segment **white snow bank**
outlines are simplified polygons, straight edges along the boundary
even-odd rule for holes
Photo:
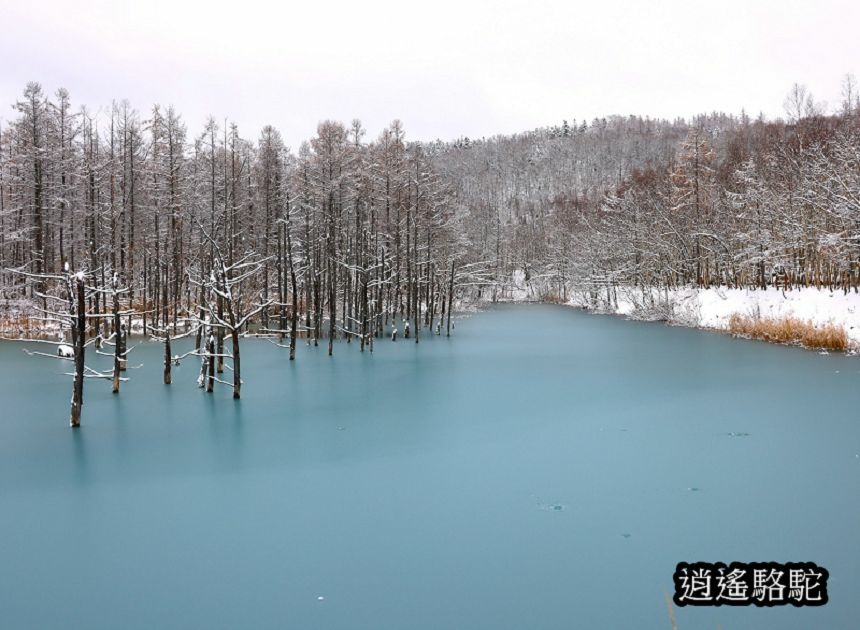
[[[651,298],[637,289],[616,289],[616,302],[609,304],[604,294],[597,308],[587,303],[587,296],[576,294],[570,301],[571,305],[589,307],[596,310],[634,317],[667,319],[675,323],[714,329],[726,329],[731,315],[736,313],[753,317],[776,318],[794,317],[820,325],[831,323],[843,326],[852,342],[860,345],[860,294],[852,292],[821,290],[813,288],[803,288],[785,291],[771,287],[765,290],[733,289],[720,288],[702,289],[688,288],[665,291],[654,291]]]
[[[14,299],[4,298],[0,300],[0,337],[54,337],[62,339],[61,325],[56,321],[47,321],[35,303],[30,300],[18,298]]]
[[[756,317],[781,319],[789,316],[810,321],[816,325],[831,323],[843,326],[852,342],[860,342],[860,293],[823,290],[808,288],[784,292],[771,287],[766,290],[753,291],[740,289],[724,290],[711,289],[698,291],[696,298],[699,304],[701,326],[712,328],[727,328],[729,316],[735,313]]]

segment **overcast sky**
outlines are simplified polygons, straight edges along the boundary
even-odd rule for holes
[[[568,120],[629,113],[671,118],[715,110],[782,116],[782,101],[792,82],[806,83],[816,98],[837,107],[843,74],[860,72],[860,1],[675,0],[555,2],[356,0],[350,2],[233,0],[222,7],[217,1],[151,0],[136,2],[89,0],[0,0],[0,118],[12,118],[11,106],[29,80],[38,80],[51,94],[60,86],[68,88],[74,103],[96,109],[126,97],[142,113],[154,103],[174,104],[195,136],[208,114],[237,121],[241,134],[256,137],[263,124],[274,124],[293,147],[313,134],[320,119],[362,119],[372,138],[392,119],[401,118],[410,139],[473,137],[520,131]]]

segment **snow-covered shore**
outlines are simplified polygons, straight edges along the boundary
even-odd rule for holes
[[[803,288],[785,291],[770,287],[765,290],[713,288],[709,289],[688,288],[645,292],[638,288],[617,287],[610,298],[605,290],[601,290],[596,297],[587,292],[569,288],[562,303],[597,313],[620,315],[634,319],[664,320],[673,324],[707,329],[726,330],[731,316],[735,313],[756,318],[775,318],[793,317],[819,325],[831,323],[843,326],[854,348],[860,349],[860,293]],[[0,301],[0,337],[22,337],[27,336],[58,338],[62,335],[57,323],[44,321],[33,304],[24,300]],[[494,294],[486,291],[478,303],[492,300],[510,302],[558,301],[558,290],[550,288],[540,281],[526,281],[523,271],[519,271]],[[458,300],[456,311],[473,311],[477,305],[472,300]],[[141,321],[134,321],[133,332],[142,333]]]
[[[27,337],[38,338],[61,338],[60,324],[54,321],[47,321],[43,314],[31,300],[21,299],[1,299],[0,304],[0,337],[13,338]]]
[[[779,319],[792,317],[811,322],[818,326],[831,323],[843,326],[851,340],[855,344],[860,343],[860,294],[816,289],[812,287],[785,291],[770,287],[765,290],[733,289],[720,288],[702,289],[686,288],[662,292],[657,305],[666,315],[665,319],[679,324],[711,329],[726,330],[731,315],[739,314],[757,318],[768,318]],[[631,317],[649,317],[649,300],[641,295],[635,296],[633,291],[618,291],[617,304],[608,309],[604,305],[603,310]],[[582,295],[577,295],[569,302],[576,306],[588,306]]]
[[[644,292],[638,288],[616,288],[611,300],[607,296],[605,290],[600,291],[596,301],[587,292],[568,290],[566,304],[600,313],[614,314],[637,319],[660,319],[674,324],[726,331],[731,314],[738,314],[759,318],[780,318],[792,317],[811,322],[817,326],[829,323],[843,326],[853,344],[860,348],[860,294],[853,292],[833,291],[811,287],[784,291],[771,287],[765,290],[729,289],[723,287],[706,289],[689,288]],[[513,302],[538,301],[546,298],[549,292],[540,283],[526,282],[522,272],[516,272],[510,284],[499,294],[499,300]]]

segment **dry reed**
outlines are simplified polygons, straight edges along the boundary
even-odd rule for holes
[[[850,345],[848,334],[843,326],[832,323],[817,325],[808,320],[803,320],[795,317],[773,318],[757,318],[736,313],[730,316],[728,331],[734,335],[776,343],[799,345],[813,349],[822,349],[846,352]]]

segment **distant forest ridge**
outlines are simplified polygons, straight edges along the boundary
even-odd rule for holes
[[[459,200],[473,220],[472,242],[479,247],[475,259],[498,258],[501,271],[522,268],[528,277],[542,280],[549,295],[562,298],[570,287],[610,297],[615,286],[667,287],[692,286],[765,287],[823,286],[857,290],[860,273],[860,104],[855,80],[848,74],[843,82],[843,101],[837,112],[825,114],[802,85],[794,85],[785,100],[786,120],[771,121],[716,113],[673,122],[618,116],[576,124],[564,124],[513,136],[440,145],[436,162],[456,187]]]
[[[379,335],[395,316],[430,326],[453,298],[493,297],[509,286],[517,271],[547,299],[566,299],[571,290],[611,301],[615,288],[822,286],[857,291],[860,280],[860,111],[856,81],[847,74],[839,110],[825,114],[803,87],[795,84],[786,99],[784,121],[715,114],[671,122],[631,116],[569,122],[519,134],[476,140],[409,142],[398,120],[369,140],[361,123],[321,122],[314,137],[291,153],[274,127],[266,126],[257,139],[242,138],[235,123],[221,127],[213,118],[192,135],[176,110],[157,106],[143,113],[122,101],[100,116],[73,105],[67,90],[48,95],[37,82],[28,84],[15,107],[18,116],[0,130],[0,296],[15,304],[43,301],[51,288],[50,274],[84,271],[94,285],[106,286],[115,275],[125,288],[122,307],[141,313],[144,326],[169,327],[198,316],[216,288],[215,274],[241,263],[260,267],[235,288],[262,328],[284,330],[294,310],[313,338]],[[106,292],[93,291],[88,297],[94,312],[103,311]]]

